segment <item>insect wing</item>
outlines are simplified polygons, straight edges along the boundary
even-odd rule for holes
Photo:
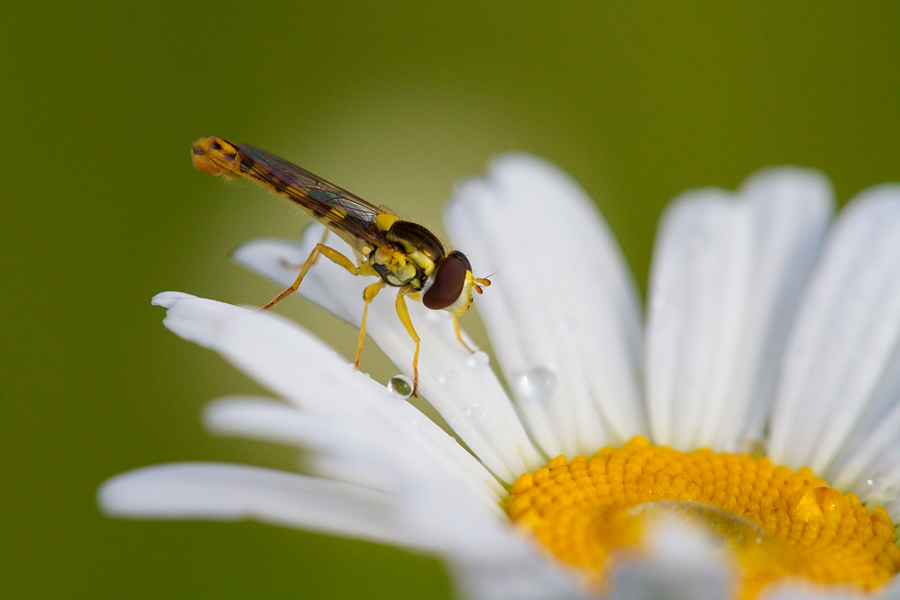
[[[281,158],[249,145],[237,144],[238,149],[245,156],[242,160],[255,175],[271,184],[279,194],[296,203],[314,218],[328,227],[352,246],[359,248],[362,242],[379,247],[390,245],[375,225],[375,218],[382,210],[350,193]]]

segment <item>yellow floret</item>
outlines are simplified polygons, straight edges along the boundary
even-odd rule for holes
[[[873,591],[900,570],[900,548],[895,544],[896,530],[886,511],[878,506],[870,513],[854,494],[842,494],[804,467],[796,471],[775,465],[764,457],[715,453],[707,449],[689,453],[651,445],[644,437],[635,437],[620,449],[603,448],[591,458],[558,456],[533,473],[524,473],[514,482],[505,509],[510,518],[564,562],[582,569],[589,581],[602,588],[609,557],[621,550],[638,551],[649,507],[676,502],[686,519],[697,521],[730,543],[742,572],[738,598],[753,599],[762,588],[779,578],[798,575],[822,584],[846,583]]]

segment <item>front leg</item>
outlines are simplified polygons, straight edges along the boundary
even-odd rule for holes
[[[360,275],[359,269],[349,259],[339,252],[321,243],[318,243],[307,259],[294,283],[270,302],[261,308],[264,312],[298,289],[301,282],[320,254],[324,256],[342,267],[353,275]]]

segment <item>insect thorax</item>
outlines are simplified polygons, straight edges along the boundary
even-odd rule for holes
[[[427,281],[434,273],[444,254],[443,246],[433,234],[422,226],[412,222],[396,220],[386,233],[386,237],[394,245],[393,249],[377,248],[369,255],[369,261],[372,267],[388,285],[398,287],[409,286],[416,290],[421,290]]]

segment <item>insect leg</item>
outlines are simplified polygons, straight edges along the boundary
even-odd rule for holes
[[[320,245],[324,246],[330,232],[326,227],[323,232],[323,234],[320,240]],[[313,259],[313,266],[317,261],[319,256],[318,252]]]
[[[420,345],[420,339],[414,328],[409,315],[405,299],[406,293],[402,287],[398,292],[396,302],[396,310],[400,320],[415,343],[415,351],[413,361],[413,369],[414,373],[413,390],[412,395],[417,396],[418,376],[418,365],[417,367]]]
[[[349,259],[342,254],[331,248],[320,243],[317,244],[304,264],[298,276],[292,285],[259,310],[267,310],[279,302],[284,298],[297,290],[301,282],[311,267],[315,262],[319,254],[321,254],[342,267],[353,275],[359,275],[359,270]]]
[[[366,329],[366,320],[368,308],[370,303],[385,285],[384,280],[380,280],[365,288],[363,296],[364,302],[364,308],[358,342],[356,358],[354,366],[358,369],[361,357]]]
[[[471,353],[475,352],[462,338],[457,316],[451,313],[455,330],[456,336],[460,343]]]

